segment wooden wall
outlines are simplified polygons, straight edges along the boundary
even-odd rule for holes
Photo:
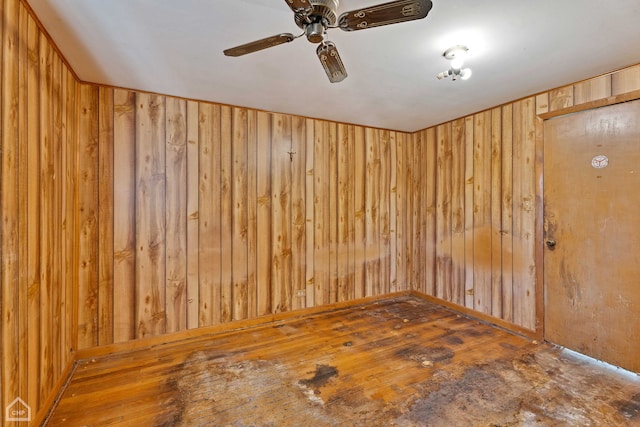
[[[415,145],[421,152],[419,158],[426,159],[419,205],[424,216],[422,230],[426,237],[419,258],[427,259],[414,286],[416,290],[532,330],[536,328],[536,263],[535,256],[536,180],[535,171],[537,131],[536,105],[534,98],[527,98],[415,133]]]
[[[411,177],[406,167],[411,158],[411,134],[355,126],[84,84],[79,88],[79,231],[78,345],[80,349],[270,314],[410,289],[405,270],[410,235],[406,183]]]
[[[23,5],[17,0],[0,1],[2,11],[1,30],[1,66],[0,211],[1,215],[0,274],[1,287],[0,300],[1,321],[0,336],[1,418],[4,419],[6,406],[19,396],[30,406],[34,414],[49,396],[71,359],[75,344],[73,312],[74,261],[76,241],[74,201],[76,197],[76,115],[77,81]]]
[[[79,90],[80,168],[81,230],[78,323],[80,349],[280,312],[412,289],[531,330],[539,329],[540,303],[537,235],[541,209],[541,114],[636,90],[638,66],[510,103],[412,134],[369,128],[83,84]]]
[[[414,220],[415,228],[414,260],[422,260],[417,269],[413,269],[412,283],[413,289],[531,330],[541,327],[541,269],[542,173],[542,122],[544,118],[640,97],[640,64],[612,73],[549,91],[417,132],[413,136],[415,155],[414,173],[422,174],[418,179],[421,191],[414,193]]]

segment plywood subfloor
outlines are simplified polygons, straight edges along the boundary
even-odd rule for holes
[[[79,362],[61,399],[47,422],[49,426],[421,426],[613,426],[640,425],[640,381],[639,377],[497,329],[413,297],[402,297],[234,332],[196,338]]]

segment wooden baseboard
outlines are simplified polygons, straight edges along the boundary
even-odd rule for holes
[[[75,353],[65,367],[54,387],[29,424],[31,426],[41,426],[44,422],[55,406],[55,405],[62,394],[74,372],[76,364],[76,356]]]
[[[368,297],[309,308],[261,316],[251,319],[235,321],[211,326],[187,330],[155,337],[145,338],[102,346],[83,349],[77,351],[75,360],[83,360],[107,355],[115,352],[128,351],[144,348],[148,348],[163,344],[181,341],[189,339],[258,327],[276,322],[280,322],[324,313],[329,311],[361,305],[396,297],[411,295],[411,291],[404,291],[395,293],[372,297]]]
[[[464,315],[492,325],[516,334],[535,340],[542,341],[542,335],[541,331],[531,330],[509,322],[479,312],[429,295],[418,291],[411,291],[410,294],[417,297],[432,303],[443,306]]]
[[[85,349],[77,350],[75,357],[75,361],[98,357],[121,351],[128,351],[160,345],[189,339],[258,327],[276,322],[282,322],[303,317],[321,314],[326,312],[370,303],[396,297],[411,295],[445,307],[453,310],[462,314],[529,338],[538,340],[542,339],[541,333],[514,324],[434,297],[417,291],[404,291],[375,297],[369,297],[343,302],[256,317],[252,319],[243,320],[177,332],[156,337],[146,338]]]

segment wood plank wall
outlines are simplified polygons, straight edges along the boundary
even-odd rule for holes
[[[412,161],[410,151],[402,149],[413,140],[409,134],[124,90],[82,84],[79,89],[79,243],[78,348],[115,343],[269,314],[411,289],[404,273],[409,236],[406,192],[395,190],[405,185],[404,165]]]
[[[414,214],[413,229],[414,239],[414,262],[421,259],[420,268],[413,269],[412,286],[416,290],[532,330],[539,326],[536,288],[539,256],[535,239],[541,216],[541,197],[542,138],[541,129],[542,119],[538,117],[604,105],[603,100],[613,103],[627,99],[623,95],[640,92],[640,64],[605,75],[556,89],[420,131],[414,134],[414,174],[420,172],[420,165],[424,166],[424,174],[413,189],[414,208],[424,216]]]
[[[423,153],[415,158],[425,158],[424,177],[420,183],[422,200],[419,204],[425,216],[426,239],[424,245],[426,264],[419,276],[415,278],[414,289],[461,306],[534,330],[536,325],[535,230],[535,215],[536,179],[535,175],[536,141],[535,98],[529,98],[491,109],[416,133],[414,149]]]
[[[1,315],[0,342],[0,405],[3,421],[7,405],[19,396],[30,406],[33,415],[50,395],[72,357],[76,343],[73,314],[77,234],[74,204],[77,196],[76,184],[79,176],[76,169],[77,133],[76,80],[22,3],[17,0],[2,0],[0,4],[2,10],[1,31],[1,122],[0,211],[1,215],[0,276],[1,283],[0,304]],[[0,425],[14,425],[8,422]]]
[[[83,84],[79,90],[80,124],[81,213],[78,348],[121,342],[289,310],[413,289],[532,330],[539,326],[536,286],[536,231],[538,212],[541,121],[537,116],[546,108],[568,108],[567,94],[586,103],[615,94],[633,92],[638,84],[638,67],[513,102],[411,134]],[[96,170],[102,179],[90,178]]]
[[[308,307],[407,290],[420,291],[531,330],[539,326],[536,302],[536,231],[540,224],[541,116],[640,91],[640,65],[504,105],[410,134],[79,83],[19,0],[0,0],[1,9],[0,204],[1,221],[0,364],[2,408],[19,396],[37,412],[50,398],[75,350]]]

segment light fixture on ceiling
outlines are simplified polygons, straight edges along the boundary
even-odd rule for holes
[[[472,70],[469,68],[462,68],[468,49],[466,46],[461,45],[457,45],[447,49],[443,54],[446,59],[451,61],[449,69],[438,74],[436,77],[440,80],[450,77],[454,81],[458,79],[466,80],[470,78],[472,74]]]

